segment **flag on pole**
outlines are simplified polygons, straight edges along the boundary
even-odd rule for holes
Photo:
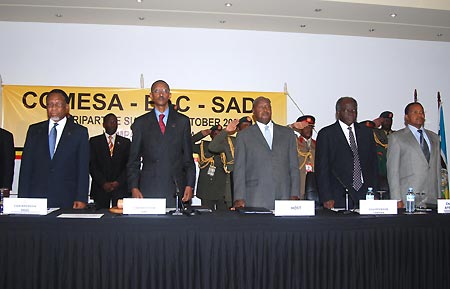
[[[440,144],[441,162],[442,166],[441,173],[441,178],[442,186],[441,190],[442,198],[449,199],[448,173],[447,166],[447,158],[446,141],[445,132],[444,115],[443,108],[439,91],[437,97],[438,102],[439,120],[439,129],[438,134],[440,138]]]

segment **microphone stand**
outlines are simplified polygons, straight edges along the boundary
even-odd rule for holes
[[[354,207],[355,206],[355,202],[348,188],[337,175],[333,170],[332,172],[333,174],[345,191],[345,211],[342,213],[346,214],[350,214],[355,212],[354,211],[349,209],[349,197],[352,201]]]
[[[178,216],[183,215],[183,211],[180,209],[179,200],[179,196],[180,192],[178,184],[176,179],[175,177],[173,178],[176,189],[175,197],[176,199],[176,209],[173,211],[171,211],[171,215],[176,216]]]

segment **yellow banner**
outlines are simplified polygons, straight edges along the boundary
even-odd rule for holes
[[[45,102],[47,93],[55,88],[63,89],[70,97],[70,113],[74,118],[76,122],[88,128],[90,137],[103,133],[102,118],[109,113],[114,113],[119,119],[118,134],[131,138],[131,131],[130,127],[135,118],[153,109],[148,89],[121,88],[81,87],[26,86],[10,85],[3,85],[3,103],[2,107],[3,127],[14,135],[15,147],[23,147],[27,130],[29,125],[47,119]],[[272,112],[274,122],[282,125],[286,125],[286,96],[281,92],[251,92],[229,91],[191,90],[172,89],[171,102],[177,105],[179,112],[190,117],[193,134],[217,124],[224,126],[231,120],[252,114],[252,101],[260,95],[268,98],[272,101]]]

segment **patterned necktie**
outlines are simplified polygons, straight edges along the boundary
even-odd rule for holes
[[[427,161],[428,163],[430,159],[430,153],[428,145],[426,141],[423,136],[423,132],[420,128],[418,131],[420,135],[420,143],[421,149]]]
[[[268,145],[271,150],[272,148],[272,139],[269,127],[270,126],[266,125],[265,128],[264,136]]]
[[[351,127],[348,127],[349,133],[349,140],[351,149],[353,153],[353,183],[352,185],[355,190],[356,191],[360,191],[359,190],[362,186],[362,180],[361,169],[358,151],[356,143],[353,132]]]
[[[113,155],[114,145],[113,140],[113,136],[109,135],[111,136],[108,136],[108,145],[111,158]]]
[[[53,158],[55,151],[56,142],[57,134],[56,125],[57,127],[58,123],[54,123],[54,126],[51,128],[49,136],[49,150],[51,159],[53,159]]]
[[[166,129],[163,119],[165,116],[164,114],[160,114],[159,117],[159,125],[162,133],[164,136],[165,131],[165,127]]]

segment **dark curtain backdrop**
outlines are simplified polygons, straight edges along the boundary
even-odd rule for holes
[[[285,217],[240,215],[236,213],[212,214],[188,217],[162,216],[135,217],[106,215],[101,219],[57,219],[58,212],[42,217],[10,216],[0,216],[0,288],[65,288],[146,289],[150,288],[235,289],[294,288],[379,289],[450,288],[450,216],[433,214],[423,215],[374,216],[340,215],[327,211],[318,211],[316,217]]]

